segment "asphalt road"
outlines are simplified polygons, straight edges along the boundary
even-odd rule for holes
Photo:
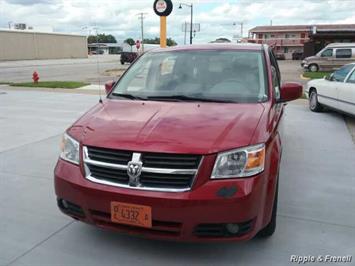
[[[46,92],[2,90],[0,85],[0,265],[76,265],[248,265],[289,265],[290,255],[333,255],[337,256],[350,255],[355,256],[355,148],[342,116],[335,113],[311,113],[302,101],[288,104],[285,119],[285,139],[282,163],[281,167],[278,224],[276,233],[268,240],[256,239],[242,243],[192,244],[147,240],[105,231],[73,220],[60,213],[56,206],[53,184],[53,169],[58,156],[61,133],[88,108],[97,102],[97,96]],[[355,258],[352,262],[339,265],[355,265]]]
[[[68,59],[46,60],[7,61],[3,62],[0,61],[0,82],[26,82],[31,81],[32,75],[34,71],[39,72],[40,80],[49,81],[83,81],[95,84],[101,82],[103,83],[108,80],[112,80],[113,78],[106,75],[104,70],[113,69],[125,69],[129,66],[127,64],[123,66],[120,63],[120,55],[99,55],[97,56],[89,56],[89,58],[83,59]]]

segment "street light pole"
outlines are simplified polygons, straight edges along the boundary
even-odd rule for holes
[[[192,44],[193,34],[193,6],[192,2],[191,4],[180,3],[179,8],[180,9],[182,9],[182,5],[184,5],[188,7],[190,7],[191,18],[190,23],[190,44]],[[185,29],[186,31],[186,28]]]

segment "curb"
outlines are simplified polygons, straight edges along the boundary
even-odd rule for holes
[[[300,78],[303,80],[310,80],[310,78],[304,77],[302,73],[300,76]]]

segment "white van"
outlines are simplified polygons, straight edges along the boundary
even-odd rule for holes
[[[314,56],[308,57],[302,61],[301,65],[304,69],[312,72],[323,71],[334,71],[342,66],[350,63],[355,62],[355,43],[333,43],[328,45],[320,51]]]

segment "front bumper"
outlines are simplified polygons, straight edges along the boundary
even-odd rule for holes
[[[250,178],[227,180],[209,180],[200,185],[192,187],[191,191],[178,193],[170,192],[162,192],[144,191],[110,186],[94,183],[84,178],[83,172],[80,167],[59,159],[55,171],[55,189],[60,209],[65,213],[84,222],[108,229],[151,238],[166,239],[188,241],[248,240],[255,236],[258,231],[265,226],[264,217],[264,209],[266,193],[267,181],[265,172]],[[152,210],[153,227],[149,229],[113,223],[110,218],[110,205],[112,201],[151,206]],[[228,223],[237,223],[240,227],[240,233],[233,235],[226,234],[224,225]],[[60,200],[65,200],[71,204],[68,208],[64,208]],[[221,189],[225,191],[233,191],[236,187],[236,193],[220,193]]]

